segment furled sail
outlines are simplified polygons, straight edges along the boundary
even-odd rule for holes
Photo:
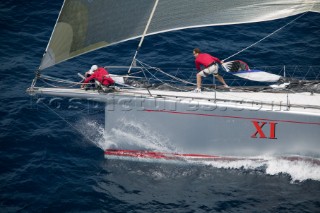
[[[140,37],[143,33],[156,0],[65,0],[39,68],[41,70],[84,53],[127,40]],[[309,11],[320,12],[320,0],[196,0],[159,0],[157,7],[147,32],[147,35],[168,31],[195,27],[221,25],[256,22],[278,19],[302,13]]]

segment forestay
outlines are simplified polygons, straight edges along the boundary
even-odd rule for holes
[[[90,51],[123,41],[139,37],[142,35],[156,0],[136,0],[132,1],[124,0],[65,0],[39,68],[41,70],[61,62]],[[243,23],[258,22],[282,18],[310,11],[320,12],[320,0],[202,0],[198,1],[192,0],[159,0],[157,7],[146,35],[173,30],[205,26],[223,25]]]

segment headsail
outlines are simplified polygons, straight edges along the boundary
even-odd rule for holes
[[[155,2],[155,0],[137,0],[133,1],[121,0],[65,0],[55,27],[39,68],[42,70],[53,65],[90,51],[123,41],[139,37],[142,35]],[[188,0],[160,0],[147,33],[147,35],[168,31],[187,28],[206,26],[222,25],[244,23],[258,22],[282,18],[302,13],[309,11],[320,12],[320,4],[319,0],[238,0],[204,0],[200,1]]]

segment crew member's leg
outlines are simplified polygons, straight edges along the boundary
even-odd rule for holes
[[[105,86],[109,86],[115,83],[113,79],[111,78],[105,78],[103,81],[103,85]]]
[[[228,88],[229,87],[225,82],[222,76],[221,77],[218,73],[214,75],[224,86],[224,87]]]
[[[201,72],[197,73],[197,89],[201,89],[202,77],[200,73]]]
[[[214,65],[208,68],[210,69],[210,70],[213,74],[224,86],[224,87],[229,88],[229,87],[225,82],[222,76],[220,76],[218,72],[219,68],[219,65],[215,64],[217,65]]]

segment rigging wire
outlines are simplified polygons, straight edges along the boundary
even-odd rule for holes
[[[145,68],[148,73],[152,76],[154,77],[154,79],[159,81],[165,85],[166,85],[174,89],[180,90],[181,91],[185,91],[177,87],[175,87],[169,84],[158,78],[153,74],[146,68]],[[159,71],[164,74],[167,74],[160,69],[154,68],[152,69],[156,69],[154,70]],[[138,61],[141,65],[142,66],[150,66],[148,65],[143,63],[137,60],[137,63]]]
[[[241,50],[234,54],[222,60],[225,61],[231,58],[248,49],[263,41],[264,40],[269,37],[281,30],[287,26],[300,18],[306,14],[307,12],[304,13],[294,19],[283,26],[274,31],[261,39],[258,41]]]
[[[72,84],[76,84],[74,85],[79,84],[84,84],[80,82],[71,81],[62,79],[49,76],[45,75],[42,75],[42,79],[54,81],[59,83]]]
[[[31,88],[35,88],[34,87],[37,81],[40,77],[40,69],[39,69],[35,71],[35,76],[31,84]]]
[[[68,121],[63,117],[57,113],[57,112],[52,109],[46,104],[42,101],[43,105],[46,107],[60,118],[67,123],[70,127],[74,129],[82,135],[88,140],[94,144],[96,143],[92,140],[86,135],[74,126]]]
[[[54,85],[47,82],[43,79],[40,79],[42,82],[49,86],[53,87],[54,88],[58,88],[59,86]]]
[[[169,74],[161,70],[160,68],[152,67],[151,66],[144,63],[138,60],[136,61],[140,63],[140,64],[144,66],[148,66],[149,68],[150,70],[150,68],[156,70],[169,77],[177,81],[178,82],[184,83],[187,84],[196,85],[196,84],[182,79],[175,76]],[[155,77],[156,79],[161,80],[159,79]]]

